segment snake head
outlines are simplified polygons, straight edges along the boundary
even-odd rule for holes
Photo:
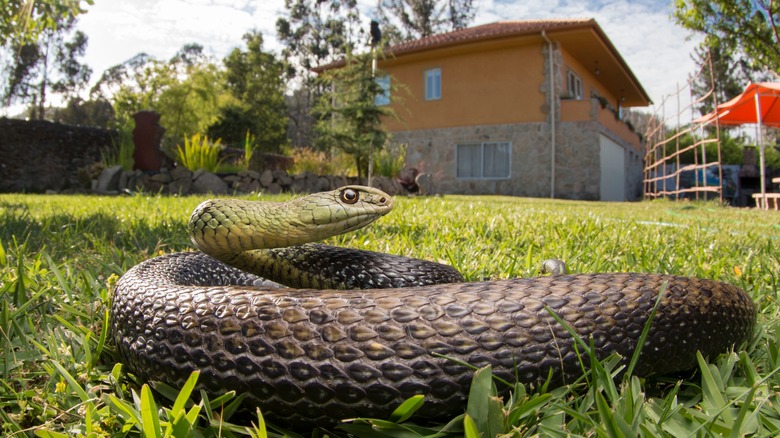
[[[302,227],[308,228],[312,236],[318,236],[313,240],[318,240],[364,227],[392,210],[394,205],[393,200],[388,194],[378,189],[364,186],[350,185],[328,192],[318,193],[299,198],[290,202],[297,204],[298,218]]]

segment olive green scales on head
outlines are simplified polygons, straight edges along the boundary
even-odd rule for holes
[[[264,202],[229,199],[208,200],[199,205],[193,213],[188,226],[194,243],[199,249],[221,259],[220,254],[233,255],[237,252],[266,248],[277,248],[303,244],[362,228],[393,210],[393,199],[381,190],[362,186],[347,186],[336,190],[308,195],[285,202]]]

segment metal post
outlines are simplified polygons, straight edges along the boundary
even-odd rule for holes
[[[761,209],[767,209],[768,207],[766,196],[765,171],[765,155],[762,130],[762,117],[759,92],[759,88],[756,88],[755,100],[756,112],[756,118],[758,126],[758,137],[760,164],[760,174],[761,196]]]
[[[382,33],[379,24],[375,19],[370,22],[371,47],[372,67],[372,81],[376,81],[377,59],[377,53],[376,46],[381,43]],[[371,141],[369,145],[368,181],[368,187],[372,186],[373,164],[373,141]],[[374,96],[375,100],[376,96]]]
[[[554,68],[553,47],[553,43],[547,36],[544,30],[541,33],[542,38],[548,43],[549,69],[550,97],[550,109],[551,145],[551,171],[550,194],[550,198],[555,198],[555,188],[556,148],[556,117],[555,104],[556,100],[555,91],[555,79]]]
[[[367,184],[370,188],[372,186],[373,164],[373,139],[369,144],[369,158],[368,169],[368,180]],[[377,58],[376,53],[376,49],[373,44],[371,49],[372,55],[372,80],[376,81]]]

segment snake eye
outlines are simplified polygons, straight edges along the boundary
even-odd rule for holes
[[[358,192],[352,189],[346,189],[340,192],[340,197],[341,201],[348,204],[354,204],[358,201],[359,197]]]

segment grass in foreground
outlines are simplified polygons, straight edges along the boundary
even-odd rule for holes
[[[780,332],[778,328],[778,281],[780,277],[780,215],[774,212],[722,208],[714,204],[651,202],[632,204],[591,203],[517,198],[452,196],[447,198],[399,198],[396,211],[365,230],[331,239],[329,243],[426,258],[453,264],[470,280],[536,275],[543,259],[562,258],[573,272],[639,271],[698,276],[731,282],[750,292],[759,307],[759,331],[744,350],[707,362],[701,359],[699,372],[687,379],[647,381],[632,376],[613,383],[615,360],[608,359],[592,368],[579,382],[564,388],[532,390],[514,385],[510,399],[495,398],[495,383],[487,369],[477,372],[466,412],[441,429],[416,427],[412,413],[421,401],[411,398],[390,419],[362,420],[328,434],[366,436],[421,436],[439,433],[474,437],[552,435],[643,436],[780,435]],[[190,212],[203,198],[0,195],[0,434],[12,436],[122,436],[265,436],[260,414],[255,419],[256,428],[234,425],[230,418],[238,398],[227,396],[194,404],[188,401],[193,387],[176,388],[154,387],[162,397],[125,374],[105,336],[111,279],[154,254],[190,249],[185,227]]]

